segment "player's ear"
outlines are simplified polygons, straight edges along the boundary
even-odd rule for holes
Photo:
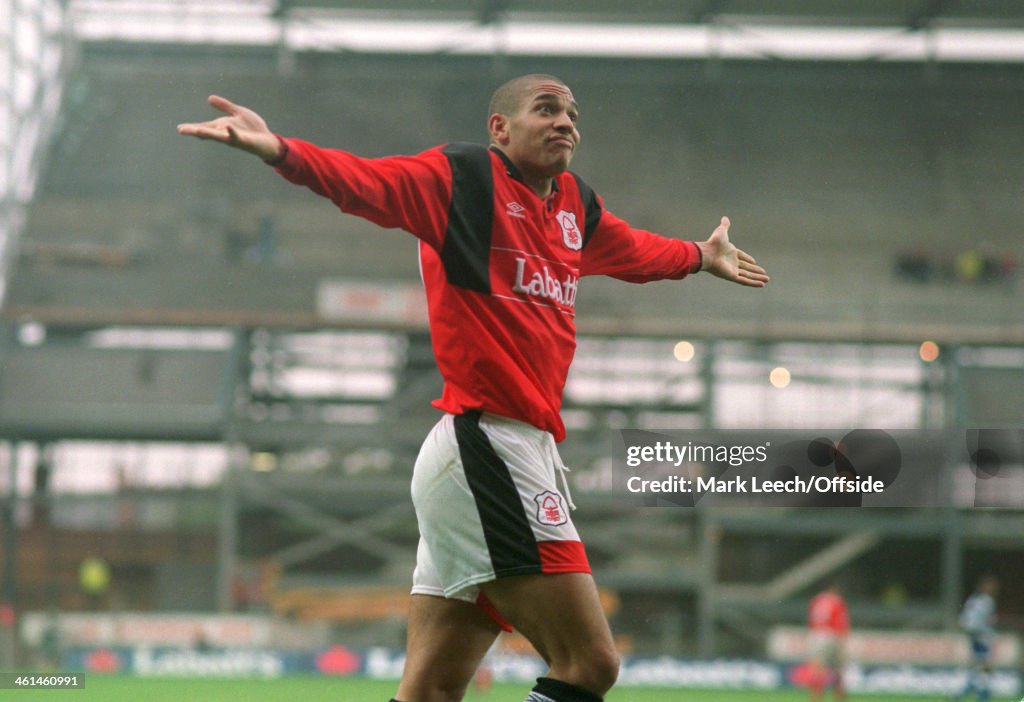
[[[488,123],[488,129],[492,142],[503,145],[508,143],[508,121],[507,117],[499,113],[495,113],[490,116]]]

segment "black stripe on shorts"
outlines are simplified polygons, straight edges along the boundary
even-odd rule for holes
[[[507,466],[495,451],[488,437],[479,425],[480,412],[471,412],[454,417],[455,434],[465,474],[477,506],[493,569],[498,576],[541,572],[540,553],[518,491]]]

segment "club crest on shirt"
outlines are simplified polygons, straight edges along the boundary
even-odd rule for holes
[[[566,523],[567,517],[561,494],[551,491],[544,491],[534,496],[534,501],[538,504],[537,515],[537,519],[542,524],[553,526],[558,526]]]
[[[582,249],[583,237],[577,224],[575,213],[564,210],[560,210],[555,218],[558,222],[562,231],[563,242],[568,249],[576,251]]]

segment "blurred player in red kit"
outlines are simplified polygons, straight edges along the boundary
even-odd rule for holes
[[[808,610],[809,637],[812,656],[810,681],[811,699],[815,701],[822,700],[826,688],[831,687],[837,700],[845,700],[846,692],[843,681],[843,675],[846,659],[846,646],[850,625],[847,603],[842,596],[840,586],[836,583],[832,583],[812,598]]]
[[[684,241],[636,229],[607,210],[595,192],[568,167],[580,141],[578,104],[567,84],[551,75],[532,74],[508,81],[493,94],[488,111],[489,145],[447,144],[415,155],[370,159],[274,134],[258,114],[221,97],[211,96],[209,104],[226,115],[207,122],[178,125],[179,134],[222,142],[258,156],[289,180],[332,200],[342,210],[417,238],[435,357],[446,387],[434,406],[446,413],[425,440],[413,471],[412,494],[420,535],[409,616],[406,665],[395,699],[402,702],[455,702],[463,697],[475,671],[501,628],[511,625],[527,637],[549,666],[528,696],[529,702],[599,702],[617,678],[619,661],[584,549],[572,521],[565,469],[555,445],[566,433],[560,414],[562,392],[575,348],[575,304],[582,276],[604,275],[635,283],[685,277],[702,271],[745,287],[763,287],[769,279],[762,267],[730,242],[726,217],[705,242]]]

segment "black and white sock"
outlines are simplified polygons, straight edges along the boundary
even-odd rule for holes
[[[602,702],[603,698],[572,684],[550,678],[537,678],[537,684],[523,702]]]

